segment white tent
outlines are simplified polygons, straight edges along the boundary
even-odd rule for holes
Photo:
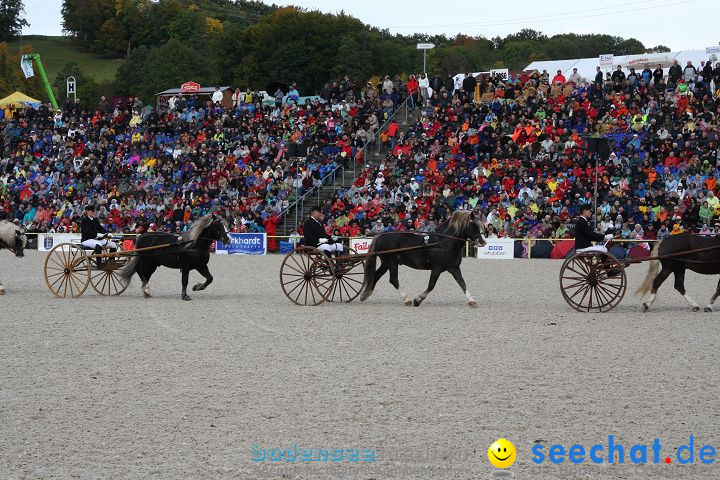
[[[657,64],[661,64],[667,75],[667,69],[676,59],[683,69],[689,60],[697,68],[701,68],[701,62],[710,60],[714,62],[718,60],[714,54],[708,55],[705,50],[691,50],[654,54],[643,54],[615,56],[613,60],[613,65],[602,67],[602,71],[609,72],[616,69],[617,65],[621,65],[627,74],[631,66],[639,73],[647,65],[654,70]],[[524,70],[537,70],[541,72],[546,69],[552,79],[558,69],[567,77],[572,73],[572,69],[577,68],[580,75],[589,81],[594,79],[596,72],[596,68],[599,64],[599,57],[564,60],[535,61],[529,64]]]

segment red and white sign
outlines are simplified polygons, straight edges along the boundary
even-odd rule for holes
[[[182,93],[195,93],[199,92],[200,88],[200,84],[191,81],[189,82],[183,83],[180,88]]]
[[[372,241],[372,238],[352,238],[350,241],[350,247],[358,253],[356,254],[364,254],[368,252],[370,245]]]

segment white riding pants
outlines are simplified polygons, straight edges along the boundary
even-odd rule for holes
[[[333,244],[320,244],[317,248],[317,250],[330,253],[331,252],[343,252],[343,245],[339,243],[335,243]]]
[[[104,248],[117,249],[117,245],[112,241],[108,239],[96,240],[98,239],[89,239],[81,243],[85,247],[95,249],[96,245]]]
[[[597,252],[600,253],[608,253],[608,249],[605,246],[601,245],[597,245],[589,247],[582,249],[580,249],[576,250],[576,253]]]

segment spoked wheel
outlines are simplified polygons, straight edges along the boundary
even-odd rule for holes
[[[588,252],[575,255],[564,262],[560,272],[560,286],[563,297],[568,304],[575,309],[582,312],[608,312],[617,306],[624,296],[627,285],[627,279],[623,264],[610,254]]]
[[[334,259],[335,276],[336,280],[328,300],[332,302],[349,302],[355,299],[360,293],[362,289],[364,278],[364,271],[365,261],[363,257],[354,258],[346,258],[344,254],[342,259]],[[354,255],[358,253],[350,247],[349,252]]]
[[[314,249],[306,248],[287,255],[283,261],[280,271],[280,281],[283,292],[292,302],[298,305],[319,305],[329,298],[335,282],[335,271],[332,263],[326,255]]]
[[[79,245],[68,243],[63,243],[54,247],[47,255],[44,266],[45,281],[51,292],[58,297],[63,298],[69,296],[73,298],[80,297],[86,290],[90,282],[90,264],[84,250]]]
[[[99,268],[96,263],[98,259],[90,257],[89,261],[94,264],[91,265],[91,275],[90,282],[95,291],[101,295],[110,296],[115,296],[124,292],[128,287],[130,283],[130,279],[125,279],[119,275],[118,270],[124,266],[129,261],[129,257],[125,256],[117,256],[113,257],[102,257]],[[123,251],[119,247],[118,252]]]

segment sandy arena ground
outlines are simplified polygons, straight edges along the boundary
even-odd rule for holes
[[[720,446],[718,425],[720,313],[691,313],[683,298],[666,282],[651,314],[640,313],[639,301],[629,293],[611,314],[573,313],[561,298],[557,282],[559,261],[465,261],[464,276],[481,307],[471,310],[450,275],[445,274],[421,308],[405,307],[385,277],[369,301],[305,307],[291,305],[277,284],[281,257],[213,257],[210,267],[217,281],[204,292],[191,292],[193,302],[179,301],[179,272],[161,269],[151,283],[154,298],[143,300],[137,281],[120,297],[104,298],[89,289],[81,299],[55,299],[43,284],[42,255],[30,250],[24,260],[0,253],[0,276],[8,291],[0,300],[0,478],[73,478],[284,479],[489,478],[496,469],[488,463],[487,448],[502,436],[516,445],[515,478],[720,478],[720,465],[701,465],[698,456],[701,445]],[[548,449],[553,444],[607,445],[609,433],[628,450],[635,443],[650,445],[657,436],[662,444],[661,462],[637,467],[626,456],[624,465],[592,464],[534,464],[531,449],[538,440]],[[376,462],[269,462],[269,450],[293,446],[314,448],[374,449]],[[713,292],[717,279],[690,273],[687,280],[688,291],[703,305]],[[423,290],[429,274],[401,269],[400,284],[413,296]],[[679,466],[675,453],[694,434],[694,465]],[[629,268],[630,287],[635,289],[647,268],[643,265]],[[266,462],[252,462],[254,443],[267,451]]]

